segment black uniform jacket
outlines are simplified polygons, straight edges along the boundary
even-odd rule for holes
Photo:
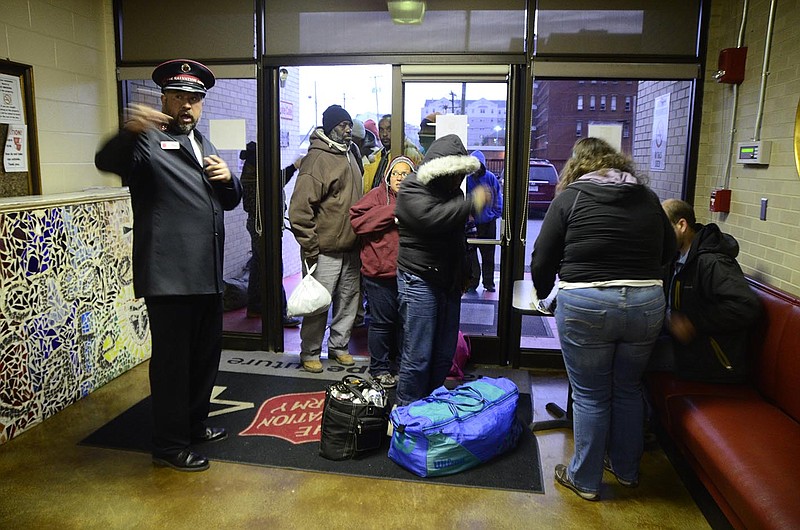
[[[234,209],[242,198],[241,183],[234,175],[229,183],[213,183],[208,180],[194,153],[188,136],[150,128],[138,136],[124,130],[107,142],[96,155],[95,162],[98,169],[118,174],[130,189],[134,219],[133,259],[134,289],[137,296],[189,295],[221,293],[223,289],[224,211]],[[195,138],[200,145],[204,157],[218,152],[210,142],[195,131]]]

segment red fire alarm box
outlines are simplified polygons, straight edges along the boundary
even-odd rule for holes
[[[729,213],[730,209],[731,195],[731,189],[718,189],[711,191],[710,204],[710,211],[713,212]]]
[[[747,47],[739,47],[737,48],[727,48],[720,51],[718,62],[718,71],[714,76],[717,82],[733,84],[741,84],[744,79],[745,66],[747,51]]]

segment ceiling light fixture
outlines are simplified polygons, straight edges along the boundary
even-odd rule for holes
[[[426,0],[392,0],[387,2],[388,9],[393,22],[396,24],[419,24],[422,22],[426,8]]]

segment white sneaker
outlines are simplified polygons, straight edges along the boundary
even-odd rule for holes
[[[393,388],[397,386],[398,381],[397,376],[393,375],[389,373],[385,373],[374,377],[374,379],[380,383],[382,387],[387,388]]]

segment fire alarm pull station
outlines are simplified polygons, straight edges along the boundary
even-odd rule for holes
[[[731,193],[731,189],[717,189],[711,191],[709,210],[712,212],[729,213],[730,211]]]
[[[737,158],[737,163],[753,165],[768,165],[770,160],[771,146],[771,141],[754,141],[750,142],[742,142],[738,143]]]
[[[745,68],[747,52],[747,47],[740,47],[736,48],[727,48],[720,51],[718,61],[718,70],[713,76],[718,83],[741,84],[744,79]]]

